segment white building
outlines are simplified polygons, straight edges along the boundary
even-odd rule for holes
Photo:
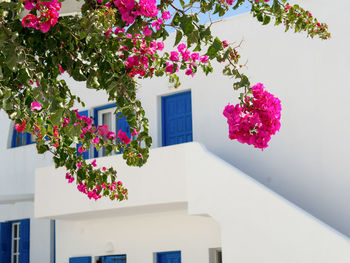
[[[303,34],[283,33],[283,28],[270,26],[263,27],[248,14],[233,17],[214,25],[214,32],[230,42],[244,40],[241,52],[243,58],[248,60],[247,73],[254,82],[263,82],[270,91],[282,100],[282,130],[272,138],[269,149],[262,151],[228,140],[228,128],[222,110],[228,102],[235,103],[237,94],[232,91],[232,81],[222,76],[219,68],[211,76],[182,77],[182,87],[176,90],[170,88],[166,79],[147,80],[141,83],[139,94],[149,119],[153,145],[148,163],[142,168],[128,168],[119,155],[97,158],[98,166],[116,166],[120,178],[129,188],[129,200],[119,203],[107,200],[91,201],[79,193],[73,185],[66,182],[64,170],[54,168],[49,155],[36,155],[34,144],[12,147],[26,142],[13,140],[13,125],[1,111],[0,116],[1,146],[0,201],[0,263],[29,262],[33,263],[102,262],[157,263],[169,262],[198,263],[240,262],[289,263],[335,263],[350,262],[350,169],[348,163],[350,140],[348,135],[350,127],[348,101],[350,94],[348,83],[350,37],[346,33],[350,24],[345,18],[350,7],[349,1],[303,0],[302,5],[311,10],[314,15],[329,24],[333,39],[325,41],[307,39]],[[86,101],[86,113],[100,120],[111,118],[108,114],[112,109],[104,93],[84,89],[81,84],[69,80],[70,87]],[[163,147],[168,144],[164,123],[167,118],[166,104],[179,102],[184,111],[175,118],[187,128],[185,140],[194,142]]]

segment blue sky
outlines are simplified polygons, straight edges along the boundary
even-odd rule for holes
[[[229,10],[224,16],[220,17],[216,14],[211,16],[211,20],[214,21],[240,14],[249,12],[251,7],[250,3],[247,2],[243,4],[236,10]],[[207,14],[201,14],[200,17],[200,23],[202,24],[209,23],[210,21]],[[178,0],[174,2],[176,6],[179,6],[180,8],[180,4]],[[170,10],[173,11],[173,9]],[[171,13],[173,13],[172,11]]]

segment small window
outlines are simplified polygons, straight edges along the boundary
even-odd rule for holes
[[[181,263],[181,251],[172,251],[168,252],[160,252],[156,253],[156,263]]]
[[[98,263],[126,263],[127,261],[127,260],[125,253],[124,255],[116,255],[102,256],[100,257]]]

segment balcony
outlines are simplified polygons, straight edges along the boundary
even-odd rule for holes
[[[120,155],[100,158],[96,161],[99,165],[117,167],[120,179],[128,186],[130,199],[124,202],[118,203],[107,200],[91,201],[77,191],[74,184],[68,184],[65,179],[65,170],[52,167],[36,169],[35,194],[35,217],[77,220],[88,218],[137,214],[147,212],[168,211],[187,207],[189,215],[209,215],[219,223],[221,229],[223,256],[223,262],[233,262],[237,261],[248,262],[282,262],[350,262],[350,240],[339,233],[249,177],[209,152],[198,143],[187,143],[166,147],[152,149],[148,163],[143,168],[132,168],[126,166]]]

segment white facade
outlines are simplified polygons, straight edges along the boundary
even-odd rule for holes
[[[4,136],[0,139],[2,172],[0,176],[0,222],[27,218],[31,218],[31,263],[50,262],[52,245],[49,220],[56,219],[56,263],[67,262],[69,257],[126,254],[128,262],[154,262],[154,252],[181,250],[182,262],[210,262],[209,249],[222,247],[224,262],[350,262],[350,210],[348,204],[350,200],[350,170],[347,163],[350,141],[348,133],[350,127],[347,100],[350,92],[347,86],[350,54],[350,38],[346,33],[350,24],[345,19],[350,3],[346,1],[304,0],[302,6],[310,9],[315,16],[328,23],[333,38],[325,41],[307,39],[303,34],[284,33],[282,27],[262,26],[247,14],[234,17],[214,25],[214,32],[230,42],[243,40],[241,51],[242,61],[248,60],[247,75],[251,77],[252,83],[261,82],[282,101],[282,130],[272,138],[269,149],[262,151],[228,140],[228,128],[222,112],[226,104],[236,102],[231,80],[221,75],[220,66],[208,77],[199,74],[193,78],[183,75],[181,88],[172,90],[165,78],[140,82],[139,95],[150,121],[150,131],[153,138],[153,147],[148,164],[141,168],[126,167],[119,156],[97,158],[98,165],[114,165],[119,175],[130,191],[130,200],[120,203],[103,200],[94,202],[81,195],[74,186],[66,183],[63,170],[54,169],[49,155],[36,156],[34,144],[10,149],[12,127],[4,113],[0,113],[0,130]],[[191,90],[192,98],[193,140],[204,146],[193,143],[162,148],[161,98],[166,95]],[[69,86],[85,101],[87,110],[108,104],[105,93],[84,89],[83,84],[68,80]],[[35,198],[35,215],[38,219],[33,218],[33,193]]]

